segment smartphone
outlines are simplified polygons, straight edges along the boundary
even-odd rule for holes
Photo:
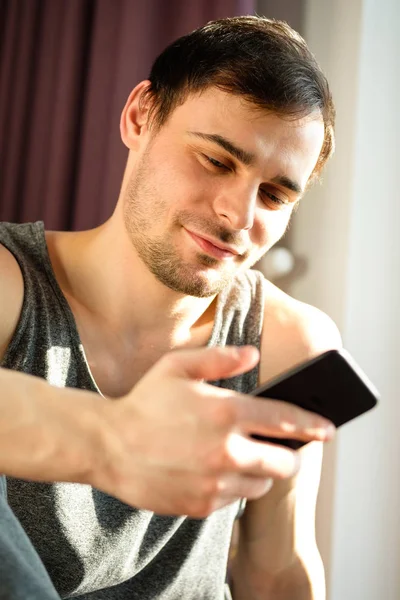
[[[357,417],[375,407],[379,399],[378,391],[347,351],[342,350],[330,350],[308,361],[297,366],[253,391],[251,395],[289,402],[307,410],[314,412],[328,419],[338,427]],[[253,439],[270,442],[297,449],[307,443],[301,440],[273,438],[252,434]]]

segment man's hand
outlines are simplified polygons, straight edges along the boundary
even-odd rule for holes
[[[203,381],[231,377],[255,367],[260,357],[254,347],[227,347],[175,351],[168,354],[155,364],[127,396],[122,399],[99,404],[106,422],[105,457],[100,457],[91,477],[91,484],[134,506],[169,515],[185,514],[199,519],[241,497],[256,499],[265,494],[271,486],[271,480],[292,477],[299,469],[299,454],[290,450],[273,444],[256,442],[248,434],[255,433],[276,437],[289,437],[307,441],[331,439],[333,432],[332,424],[320,416],[284,402],[260,399],[213,386]]]

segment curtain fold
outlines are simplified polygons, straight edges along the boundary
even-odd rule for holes
[[[24,0],[0,0],[0,219],[17,222],[44,220],[48,229],[84,229],[98,225],[110,216],[117,200],[127,154],[119,135],[119,117],[127,96],[136,84],[147,76],[152,62],[169,42],[212,19],[243,14],[252,14],[255,10],[255,0],[168,0]]]

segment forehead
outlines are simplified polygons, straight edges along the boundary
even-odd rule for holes
[[[274,113],[262,110],[240,97],[215,88],[209,88],[199,94],[189,95],[185,102],[174,110],[166,124],[166,128],[169,134],[186,135],[192,131],[223,136],[250,153],[254,154],[258,165],[281,174],[291,175],[302,181],[304,188],[313,170],[321,150],[324,136],[324,125],[319,113],[300,119],[283,118]]]

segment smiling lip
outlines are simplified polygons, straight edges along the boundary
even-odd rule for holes
[[[235,249],[224,246],[217,245],[213,242],[186,229],[185,229],[190,236],[202,250],[216,258],[222,259],[227,258],[233,258],[240,253]]]

